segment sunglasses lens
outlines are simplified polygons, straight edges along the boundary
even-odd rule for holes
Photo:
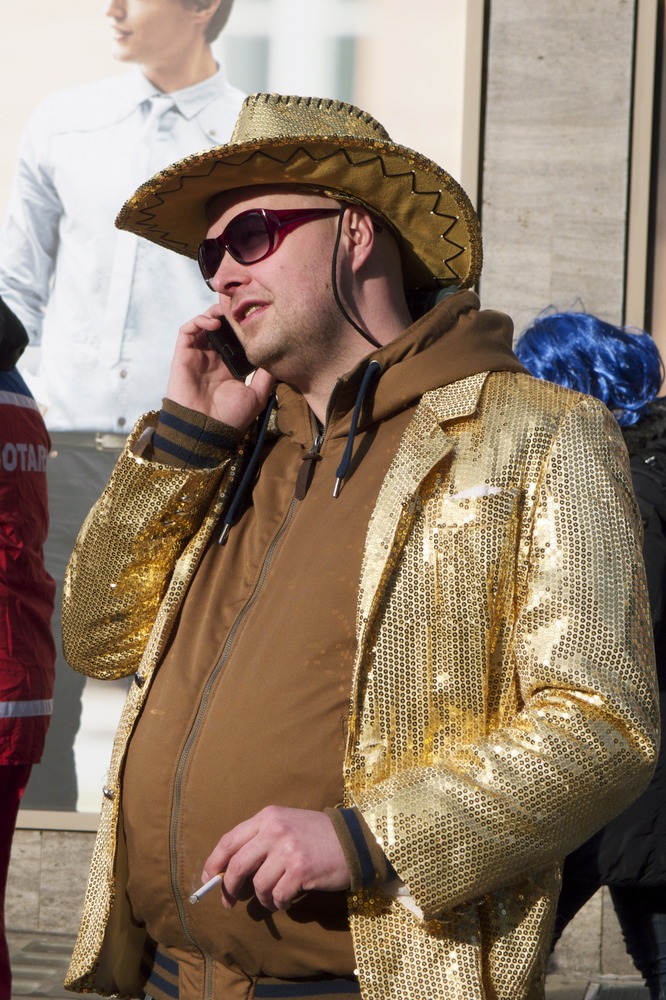
[[[204,278],[208,282],[213,278],[219,267],[222,257],[222,252],[220,247],[215,239],[206,239],[198,246],[198,261],[201,272]]]
[[[230,222],[224,233],[225,242],[232,256],[240,263],[250,264],[259,260],[267,254],[272,246],[265,218],[261,213],[251,211],[243,214]]]
[[[220,237],[206,239],[199,244],[197,256],[201,273],[208,284],[213,279],[219,268],[226,249],[236,261],[242,264],[251,264],[262,259],[273,250],[272,233],[270,223],[261,212],[249,211],[231,221]]]

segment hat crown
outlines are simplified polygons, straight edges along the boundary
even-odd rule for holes
[[[337,100],[257,93],[246,98],[238,117],[231,139],[231,144],[243,144],[259,140],[322,136],[331,137],[351,137],[380,142],[391,142],[390,137],[384,127],[371,116],[353,105]]]
[[[382,125],[367,112],[339,100],[261,93],[248,96],[242,107],[230,143],[198,151],[159,172],[132,195],[118,214],[117,226],[196,259],[198,246],[209,229],[208,205],[213,197],[236,189],[277,185],[294,185],[319,190],[336,199],[358,203],[385,222],[396,239],[402,260],[405,288],[410,291],[436,289],[449,286],[468,287],[477,281],[483,260],[479,220],[464,190],[446,171],[414,150],[394,143]]]

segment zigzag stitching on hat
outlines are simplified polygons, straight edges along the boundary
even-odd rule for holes
[[[379,160],[383,176],[388,179],[410,178],[411,182],[410,194],[415,194],[426,197],[431,196],[435,199],[431,212],[439,218],[450,220],[449,225],[440,236],[453,248],[457,251],[443,261],[447,266],[464,252],[465,248],[453,240],[447,238],[459,218],[446,212],[438,212],[437,206],[441,198],[442,193],[441,189],[431,191],[418,189],[416,185],[416,176],[414,170],[392,173],[387,170],[384,161],[380,155],[376,154],[366,160],[352,160],[344,148],[328,155],[333,156],[342,152],[351,167],[356,167],[371,163],[375,159]],[[315,162],[320,162],[329,156],[321,157],[317,160],[306,150],[302,150]],[[452,274],[456,274],[451,267]]]
[[[215,168],[236,167],[244,166],[257,156],[262,156],[282,166],[288,165],[293,158],[300,154],[305,154],[315,163],[319,163],[342,154],[352,168],[367,165],[378,159],[384,178],[389,179],[411,178],[411,193],[426,197],[431,195],[435,200],[431,213],[444,220],[451,220],[441,236],[456,252],[442,259],[442,263],[449,269],[454,277],[460,277],[451,265],[467,249],[448,237],[459,217],[444,212],[439,212],[437,207],[442,194],[441,189],[430,191],[417,189],[414,170],[394,173],[388,172],[380,153],[374,153],[363,160],[352,160],[346,149],[340,147],[322,156],[316,157],[308,150],[299,146],[285,161],[263,150],[253,150],[245,160],[229,163],[222,161],[213,161],[206,172],[190,176],[180,175],[178,186],[169,190],[169,196],[183,189],[186,182],[210,176]],[[149,220],[155,219],[155,212],[147,208],[140,210],[144,218],[137,220],[137,225],[149,232],[160,233],[163,239],[174,246],[188,246],[183,241],[169,239],[168,233],[159,230],[149,224]],[[154,208],[164,205],[165,198],[156,192],[152,195],[156,200]]]

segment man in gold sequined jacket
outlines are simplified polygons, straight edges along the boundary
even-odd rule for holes
[[[115,743],[81,926],[67,981],[70,990],[188,1000],[357,995],[369,1000],[516,1000],[540,997],[562,857],[640,792],[653,767],[658,722],[640,536],[624,448],[611,416],[596,400],[530,378],[510,352],[511,320],[481,308],[471,287],[481,270],[479,226],[465,193],[441,168],[391,139],[371,116],[339,102],[255,94],[244,105],[231,144],[187,158],[144,184],[121,210],[118,225],[197,259],[217,303],[180,329],[163,409],[140,420],[103,496],[86,521],[70,564],[64,607],[65,650],[73,667],[100,679],[134,675]],[[229,322],[255,370],[252,380],[232,377],[228,343],[208,344]],[[221,888],[191,902],[200,884],[222,871]],[[447,292],[428,310],[426,294]]]

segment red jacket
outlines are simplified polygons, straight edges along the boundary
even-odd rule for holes
[[[22,378],[15,370],[0,371],[0,764],[34,764],[40,760],[52,709],[55,650],[51,629],[55,584],[44,568],[42,549],[48,529],[46,466],[50,445],[48,434],[36,404]]]

